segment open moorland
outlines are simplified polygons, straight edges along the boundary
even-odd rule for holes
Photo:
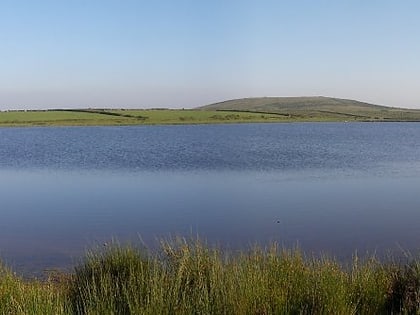
[[[415,259],[409,259],[403,263],[392,263],[382,264],[373,258],[362,260],[355,256],[352,263],[344,266],[329,258],[306,257],[298,250],[283,250],[274,244],[268,248],[254,247],[240,253],[231,254],[209,247],[198,241],[177,240],[162,243],[161,248],[155,253],[137,248],[112,245],[88,254],[84,261],[71,274],[51,274],[48,280],[24,280],[19,278],[8,269],[0,266],[0,314],[7,314],[153,314],[418,314],[420,307],[420,261]]]
[[[179,109],[70,109],[48,110],[12,111],[0,111],[0,126],[84,126],[107,125],[134,125],[189,124],[237,123],[258,122],[322,122],[335,121],[339,122],[362,121],[420,121],[420,110],[396,108],[375,105],[351,100],[323,97],[264,97],[233,100],[208,105],[192,109],[183,110]]]
[[[286,119],[282,115],[274,114],[267,114],[244,112],[188,110],[181,110],[159,109],[152,110],[96,109],[82,109],[80,110],[48,110],[26,111],[16,111],[0,112],[0,126],[86,126],[129,125],[182,124],[200,124],[223,123],[264,122],[284,121]]]
[[[246,111],[266,113],[275,113],[287,116],[290,120],[305,121],[420,121],[420,110],[408,109],[382,106],[351,100],[326,97],[263,97],[259,98],[251,98],[231,100],[199,107],[203,110],[231,110]]]

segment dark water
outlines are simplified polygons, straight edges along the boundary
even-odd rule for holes
[[[39,272],[46,268],[63,267],[73,264],[87,248],[117,238],[121,241],[141,239],[151,246],[157,238],[180,235],[186,236],[197,235],[221,246],[236,249],[257,242],[264,244],[273,240],[290,247],[297,244],[306,251],[323,251],[339,257],[349,257],[355,251],[384,253],[390,250],[401,253],[401,248],[418,253],[420,242],[420,123],[345,123],[309,124],[267,124],[125,127],[17,128],[0,129],[0,256],[18,271]]]

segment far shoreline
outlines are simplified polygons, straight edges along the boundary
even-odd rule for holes
[[[265,123],[319,123],[386,122],[400,123],[405,122],[420,122],[420,118],[407,116],[405,120],[379,116],[369,117],[343,113],[324,113],[304,112],[289,114],[273,112],[262,112],[230,110],[173,109],[79,109],[75,110],[71,109],[65,110],[43,110],[9,111],[0,112],[0,127],[7,128],[34,127],[69,127],[108,126],[145,126],[168,125],[205,125],[228,124]]]

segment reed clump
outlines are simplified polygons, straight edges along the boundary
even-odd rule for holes
[[[414,258],[404,263],[381,263],[373,258],[362,260],[355,257],[352,263],[345,266],[328,257],[306,257],[299,249],[285,250],[274,244],[267,248],[255,247],[238,253],[223,251],[196,240],[177,239],[162,242],[159,250],[153,252],[131,246],[112,245],[89,253],[81,264],[62,281],[23,281],[6,268],[0,269],[0,314],[420,314],[420,261]]]
[[[66,295],[61,284],[56,283],[49,279],[42,281],[25,281],[18,277],[8,268],[0,263],[0,314],[21,315],[25,315],[30,314],[34,315],[55,314],[70,314],[70,310],[66,308]]]

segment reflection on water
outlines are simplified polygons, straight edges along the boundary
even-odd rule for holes
[[[257,242],[277,241],[287,246],[296,244],[308,251],[325,251],[340,257],[349,257],[355,250],[381,253],[401,247],[408,250],[416,250],[420,241],[419,225],[420,221],[420,148],[419,144],[420,124],[314,124],[202,126],[67,128],[21,128],[0,130],[0,192],[1,196],[0,255],[20,270],[38,271],[50,267],[62,267],[73,263],[87,247],[108,241],[113,237],[124,241],[141,239],[151,245],[156,238],[174,235],[198,235],[224,247],[236,248]]]

